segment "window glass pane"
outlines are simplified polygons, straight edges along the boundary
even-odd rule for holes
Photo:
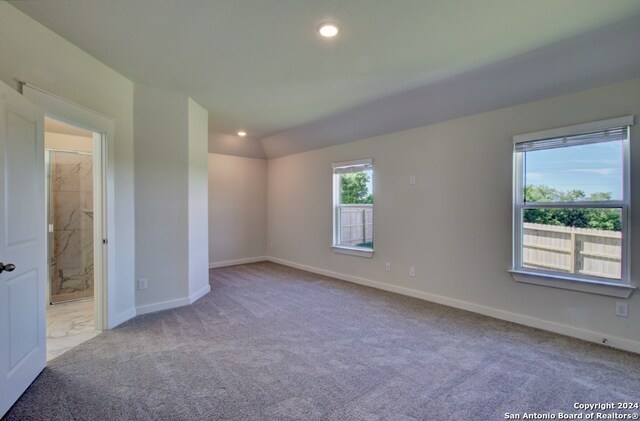
[[[536,269],[598,277],[617,280],[621,279],[622,236],[621,229],[621,209],[617,208],[604,209],[600,208],[561,208],[563,209],[547,208],[543,209],[523,209],[522,247],[522,263],[524,267]]]
[[[340,196],[341,200],[341,204],[373,204],[372,185],[372,170],[362,171],[340,174],[340,184],[341,192]]]
[[[339,241],[339,245],[350,247],[359,247],[373,249],[373,208],[372,169],[362,171],[340,174],[340,202],[338,211],[339,231],[340,229]]]
[[[523,153],[524,198],[525,202],[590,201],[623,200],[623,141],[612,141],[590,144],[534,151]]]

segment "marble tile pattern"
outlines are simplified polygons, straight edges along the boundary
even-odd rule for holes
[[[94,316],[94,306],[93,299],[86,299],[77,301],[61,303],[52,305],[47,308],[47,361],[56,357],[99,334],[95,329]]]
[[[50,243],[51,251],[51,301],[56,302],[93,296],[93,178],[92,155],[57,151],[50,151],[50,222],[53,226]]]

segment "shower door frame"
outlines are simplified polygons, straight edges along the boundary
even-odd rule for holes
[[[89,299],[89,297],[84,297],[73,299],[59,301],[55,303],[51,300],[52,295],[51,290],[52,275],[51,270],[53,251],[54,231],[51,230],[52,220],[51,185],[51,172],[50,161],[52,152],[70,153],[81,155],[90,155],[92,162],[92,192],[96,190],[96,185],[101,181],[95,175],[96,164],[93,150],[97,145],[95,137],[100,134],[92,132],[93,136],[92,141],[92,152],[89,152],[58,148],[48,148],[45,146],[44,154],[45,160],[45,172],[46,176],[45,187],[46,218],[47,234],[47,252],[49,275],[47,286],[47,296],[48,304],[51,305],[72,301]],[[94,219],[92,224],[93,244],[93,258],[95,267],[96,244],[95,239],[96,232],[95,221]],[[94,271],[93,291],[90,298],[95,300],[96,294],[96,276]],[[92,206],[100,205],[94,197]]]

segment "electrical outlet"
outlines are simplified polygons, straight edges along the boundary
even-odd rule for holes
[[[615,310],[616,316],[621,317],[628,317],[628,303],[624,302],[617,301],[615,304]]]
[[[148,281],[146,278],[140,278],[142,279],[138,279],[138,290],[145,290],[147,289]]]
[[[409,179],[410,186],[411,185],[415,185],[416,183],[416,177],[415,175],[411,175]]]
[[[409,270],[409,274],[411,277],[415,277],[416,275],[416,271],[415,267],[410,267]]]
[[[385,270],[386,272],[390,272],[391,270],[391,264],[387,262],[386,264],[385,262]]]

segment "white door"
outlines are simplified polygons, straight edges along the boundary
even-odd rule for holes
[[[5,84],[0,81],[0,261],[3,265],[3,270],[0,274],[0,418],[4,415],[44,368],[46,363],[46,352],[45,348],[46,334],[45,314],[46,308],[46,280],[47,276],[45,232],[44,179],[43,111]]]

